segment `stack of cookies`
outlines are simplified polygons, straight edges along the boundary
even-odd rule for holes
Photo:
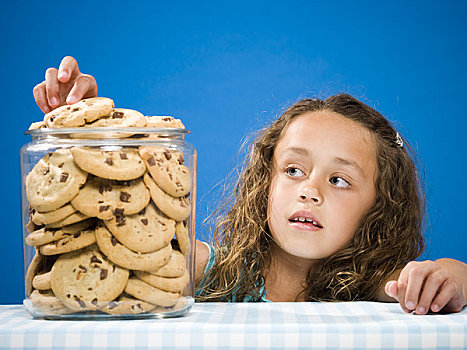
[[[26,275],[26,292],[35,311],[44,315],[69,314],[79,312],[121,315],[164,312],[184,307],[187,303],[183,295],[190,295],[190,276],[187,266],[191,252],[188,224],[191,208],[192,175],[185,163],[183,152],[175,147],[164,146],[157,142],[131,146],[122,146],[113,142],[111,146],[77,144],[58,147],[38,161],[25,178],[25,190],[30,209],[27,230],[26,244],[35,248],[35,254],[29,265]],[[90,98],[69,106],[62,106],[45,115],[44,120],[33,124],[30,129],[45,128],[91,128],[95,127],[130,128],[184,128],[180,121],[171,117],[148,117],[135,110],[115,108],[112,100],[107,98]]]

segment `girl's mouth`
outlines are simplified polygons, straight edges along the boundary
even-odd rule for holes
[[[289,219],[289,222],[295,226],[306,229],[314,229],[314,230],[318,229],[322,229],[323,227],[317,220],[309,216],[305,216],[295,215]]]

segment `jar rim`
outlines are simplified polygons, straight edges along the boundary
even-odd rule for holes
[[[57,135],[76,134],[96,134],[105,132],[106,133],[126,133],[149,134],[179,135],[190,134],[190,130],[179,128],[160,128],[138,127],[88,127],[79,127],[75,128],[43,128],[27,130],[25,132],[26,135],[37,136]]]

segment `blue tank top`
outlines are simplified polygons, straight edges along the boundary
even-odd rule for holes
[[[215,250],[213,246],[205,242],[203,242],[208,248],[209,252],[209,256],[208,261],[203,272],[203,275],[206,276],[209,271],[213,266],[215,262]],[[200,296],[203,288],[206,282],[206,278],[203,278],[197,287],[196,292],[196,296]],[[270,302],[272,301],[266,299],[266,291],[264,287],[260,288],[261,297],[260,301],[263,302]],[[252,296],[246,295],[242,301],[243,302],[252,302],[253,300]],[[238,299],[237,301],[234,293],[232,297],[228,302],[238,302]]]

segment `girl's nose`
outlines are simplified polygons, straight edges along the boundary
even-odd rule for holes
[[[299,196],[302,201],[311,201],[316,204],[321,204],[323,201],[323,197],[319,189],[315,186],[309,184],[309,185],[302,187]]]

